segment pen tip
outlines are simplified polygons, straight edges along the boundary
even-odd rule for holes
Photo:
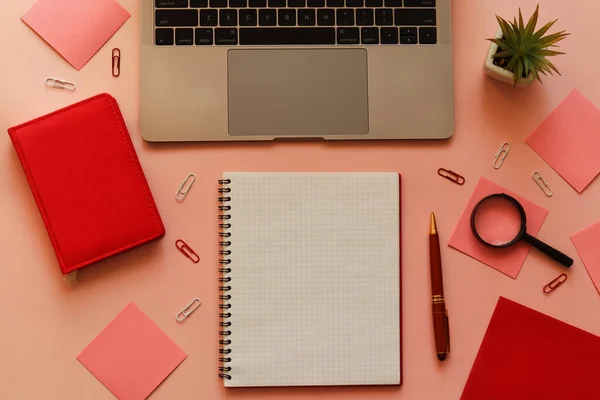
[[[437,356],[440,361],[444,361],[446,359],[447,355],[446,353],[438,353]]]
[[[430,221],[430,234],[437,234],[437,228],[436,223],[435,216],[433,212],[431,212]]]

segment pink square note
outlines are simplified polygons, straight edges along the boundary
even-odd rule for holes
[[[148,397],[157,387],[187,356],[168,336],[133,303],[129,303],[117,316],[82,352],[77,358],[90,372],[120,400],[142,400]]]
[[[527,232],[533,236],[537,235],[547,215],[547,210],[527,200],[484,178],[481,178],[449,241],[450,246],[483,263],[515,279],[518,275],[530,250],[530,246],[522,242],[508,248],[502,249],[491,248],[480,243],[474,236],[471,230],[470,221],[472,211],[479,201],[489,195],[496,193],[506,193],[519,201],[525,210],[527,218]]]
[[[580,194],[600,172],[600,111],[577,90],[573,90],[562,102],[530,136],[525,142],[538,154]]]
[[[598,292],[600,292],[600,254],[599,250],[600,244],[600,222],[598,222],[571,236],[571,239],[589,274]]]
[[[129,18],[130,14],[114,0],[38,0],[21,19],[68,61],[72,66],[79,70],[84,66]]]

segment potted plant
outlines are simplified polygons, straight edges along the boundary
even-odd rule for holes
[[[500,81],[518,86],[529,86],[537,79],[541,82],[541,74],[546,75],[555,72],[560,75],[559,70],[546,58],[564,53],[550,49],[570,34],[563,31],[543,36],[558,20],[551,21],[537,31],[535,29],[538,21],[539,5],[525,26],[520,8],[519,10],[519,21],[515,17],[512,23],[496,15],[499,28],[494,38],[486,39],[492,42],[489,48],[484,67],[486,74]]]

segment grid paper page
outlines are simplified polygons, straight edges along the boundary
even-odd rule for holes
[[[231,380],[224,380],[225,386],[291,386],[400,384],[400,378],[399,177],[398,173],[226,173],[223,178],[230,179],[231,215],[231,291],[231,346]]]

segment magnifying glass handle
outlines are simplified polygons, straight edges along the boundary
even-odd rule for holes
[[[571,267],[573,263],[573,259],[569,257],[563,253],[532,236],[528,234],[523,235],[523,240],[530,244],[547,255],[553,259],[566,267]]]

